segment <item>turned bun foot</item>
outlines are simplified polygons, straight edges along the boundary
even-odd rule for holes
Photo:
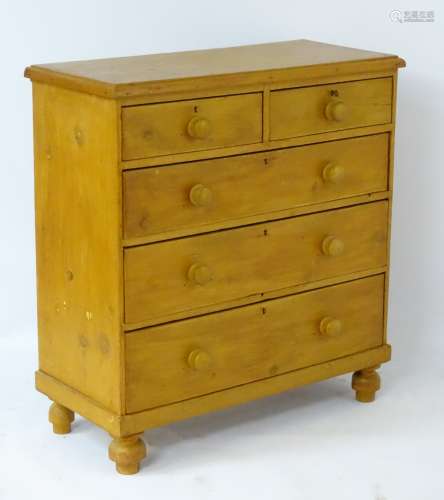
[[[67,408],[55,402],[51,404],[49,411],[49,420],[53,426],[53,432],[57,434],[67,434],[71,432],[71,424],[74,420],[74,413]]]
[[[132,436],[120,437],[114,437],[109,447],[109,458],[115,462],[117,472],[127,475],[138,473],[140,463],[147,455],[145,443],[140,437],[143,434],[137,434]]]
[[[354,373],[352,379],[352,387],[356,392],[356,399],[357,401],[366,403],[374,401],[376,392],[380,389],[380,377],[376,370],[380,365],[375,366],[360,370]]]

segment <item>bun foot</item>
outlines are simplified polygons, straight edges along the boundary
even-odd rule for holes
[[[56,434],[67,434],[71,432],[71,424],[74,420],[74,412],[63,406],[55,402],[53,402],[50,407],[49,412],[49,420],[53,426],[53,432]]]
[[[136,474],[139,470],[140,463],[147,455],[145,443],[140,437],[143,434],[137,434],[132,436],[120,437],[114,437],[109,447],[109,458],[115,462],[117,472],[127,475]]]
[[[360,370],[354,373],[352,379],[352,387],[356,392],[356,400],[364,403],[373,402],[375,399],[376,391],[380,390],[380,377],[376,370],[380,365],[375,366]]]

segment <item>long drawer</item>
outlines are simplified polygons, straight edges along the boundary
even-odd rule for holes
[[[376,276],[232,310],[150,328],[126,335],[126,405],[129,413],[197,396],[345,356],[381,345],[383,341],[383,307],[384,279],[383,275]]]
[[[183,312],[191,313],[201,307],[214,305],[257,294],[353,272],[375,268],[386,265],[387,215],[388,206],[386,201],[368,204],[229,230],[126,249],[124,255],[125,322],[131,324],[164,317],[169,314]]]
[[[124,238],[136,238],[173,230],[193,228],[234,219],[288,209],[300,205],[318,203],[387,189],[388,153],[388,133],[254,154],[125,172],[123,176],[124,202]]]
[[[249,94],[188,100],[165,103],[123,107],[122,112],[122,158],[126,160],[170,154],[246,144],[256,143],[262,141],[262,94],[257,92]]]
[[[294,137],[338,130],[391,123],[392,89],[392,78],[387,78],[374,79],[283,90],[271,91],[270,104],[270,134],[272,140]]]

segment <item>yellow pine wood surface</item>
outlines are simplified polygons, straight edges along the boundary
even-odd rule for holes
[[[388,165],[389,137],[388,133],[254,154],[125,172],[123,176],[124,204],[124,238],[136,238],[174,230],[187,230],[238,218],[288,209],[303,204],[317,203],[386,190],[388,182]],[[192,201],[191,195],[196,192],[195,186],[202,186],[208,194],[199,206],[199,199]],[[342,175],[334,176],[339,171]]]
[[[35,180],[37,271],[39,351],[40,369],[97,401],[105,407],[118,413],[121,407],[120,338],[122,317],[121,294],[122,267],[120,231],[120,178],[117,166],[118,158],[117,133],[118,108],[113,101],[42,84],[36,82],[33,88],[34,104]]]
[[[49,416],[55,432],[68,433],[75,411],[113,434],[110,456],[121,473],[135,473],[146,451],[137,436],[146,429],[237,404],[344,373],[355,372],[353,385],[359,401],[372,401],[379,384],[376,366],[390,359],[390,347],[386,343],[388,251],[392,189],[397,70],[406,63],[396,56],[301,40],[254,46],[32,66],[25,72],[33,81],[34,109],[39,365],[35,386],[53,400]]]
[[[34,65],[26,68],[25,75],[35,81],[41,81],[108,97],[123,98],[131,96],[167,94],[173,92],[225,87],[236,85],[249,85],[318,78],[335,75],[354,74],[382,71],[393,71],[405,65],[405,61],[394,55],[373,52],[307,40],[294,40],[284,42],[162,54],[154,54],[130,57]]]
[[[387,203],[383,201],[315,214],[228,230],[193,237],[126,249],[124,257],[125,273],[125,323],[139,322],[151,318],[158,318],[160,323],[162,317],[173,312],[189,311],[206,305],[217,304],[255,294],[385,265],[386,259]],[[344,243],[343,255],[332,256],[323,254],[323,241],[332,235]],[[190,273],[190,269],[197,265],[206,276],[205,283],[199,284]]]
[[[122,107],[122,159],[128,160],[146,157],[191,151],[212,149],[222,147],[262,142],[262,93],[257,93],[232,96],[227,96],[138,106]]]
[[[391,133],[394,125],[390,124],[359,127],[351,129],[333,131],[302,136],[253,144],[206,150],[150,157],[151,158],[141,158],[134,160],[120,161],[120,169],[125,170],[138,169],[148,167],[156,167],[164,165],[170,165],[195,161],[213,159],[225,157],[263,152],[311,144],[317,144],[350,138],[377,134],[382,133]],[[265,107],[263,113],[267,115]]]
[[[322,85],[303,88],[272,91],[270,97],[270,136],[272,140],[330,131],[389,123],[391,118],[392,78],[382,78],[334,84]],[[330,105],[340,105],[342,111],[338,114],[337,119],[328,118],[328,110]]]
[[[374,201],[386,200],[392,197],[391,191],[377,191],[344,198],[336,198],[332,200],[318,203],[305,203],[288,209],[272,211],[223,221],[206,224],[198,226],[193,226],[151,234],[134,238],[125,238],[122,244],[126,247],[136,246],[199,234],[209,233],[214,231],[233,228],[241,226],[245,226],[257,223],[283,219],[297,216],[362,204]]]
[[[384,276],[376,276],[241,308],[126,334],[126,357],[127,411],[131,413],[208,393],[308,366],[376,347],[382,344],[383,324]]]
[[[93,400],[56,379],[40,371],[35,373],[36,385],[38,390],[56,400],[61,404],[98,425],[109,432],[114,436],[132,435],[147,429],[247,402],[252,400],[271,395],[290,389],[389,361],[392,352],[389,344],[378,347],[323,363],[300,369],[194,398],[131,414],[118,415],[104,409]]]
[[[389,345],[379,347],[305,368],[219,391],[206,395],[125,416],[121,419],[121,433],[130,434],[161,425],[225,408],[275,394],[287,390],[357,370],[366,367],[389,361],[391,354],[391,349]]]

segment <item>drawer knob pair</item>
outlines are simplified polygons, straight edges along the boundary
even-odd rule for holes
[[[211,190],[205,186],[201,184],[197,184],[190,189],[189,195],[189,199],[194,206],[201,207],[205,207],[210,205],[212,201],[213,197]]]
[[[188,279],[195,284],[202,286],[210,282],[213,278],[212,271],[205,265],[196,263],[191,265],[188,271]]]
[[[322,242],[322,251],[325,255],[334,257],[335,256],[339,256],[344,253],[345,246],[344,242],[340,239],[334,236],[327,236]]]
[[[328,163],[324,168],[322,172],[322,176],[324,181],[330,183],[339,183],[345,177],[345,171],[344,166],[332,163]]]
[[[320,334],[331,337],[336,336],[341,334],[343,330],[343,326],[342,322],[338,319],[331,317],[326,317],[321,320],[319,326]]]
[[[335,121],[339,122],[344,120],[347,115],[347,108],[346,104],[342,101],[338,99],[335,99],[328,102],[324,110],[325,117],[330,121]]]
[[[188,135],[193,138],[198,139],[205,139],[209,137],[211,133],[211,124],[207,119],[199,117],[194,117],[188,122],[187,129]]]
[[[212,361],[211,356],[206,352],[200,349],[196,349],[189,353],[187,360],[189,367],[197,371],[201,371],[210,368]]]

